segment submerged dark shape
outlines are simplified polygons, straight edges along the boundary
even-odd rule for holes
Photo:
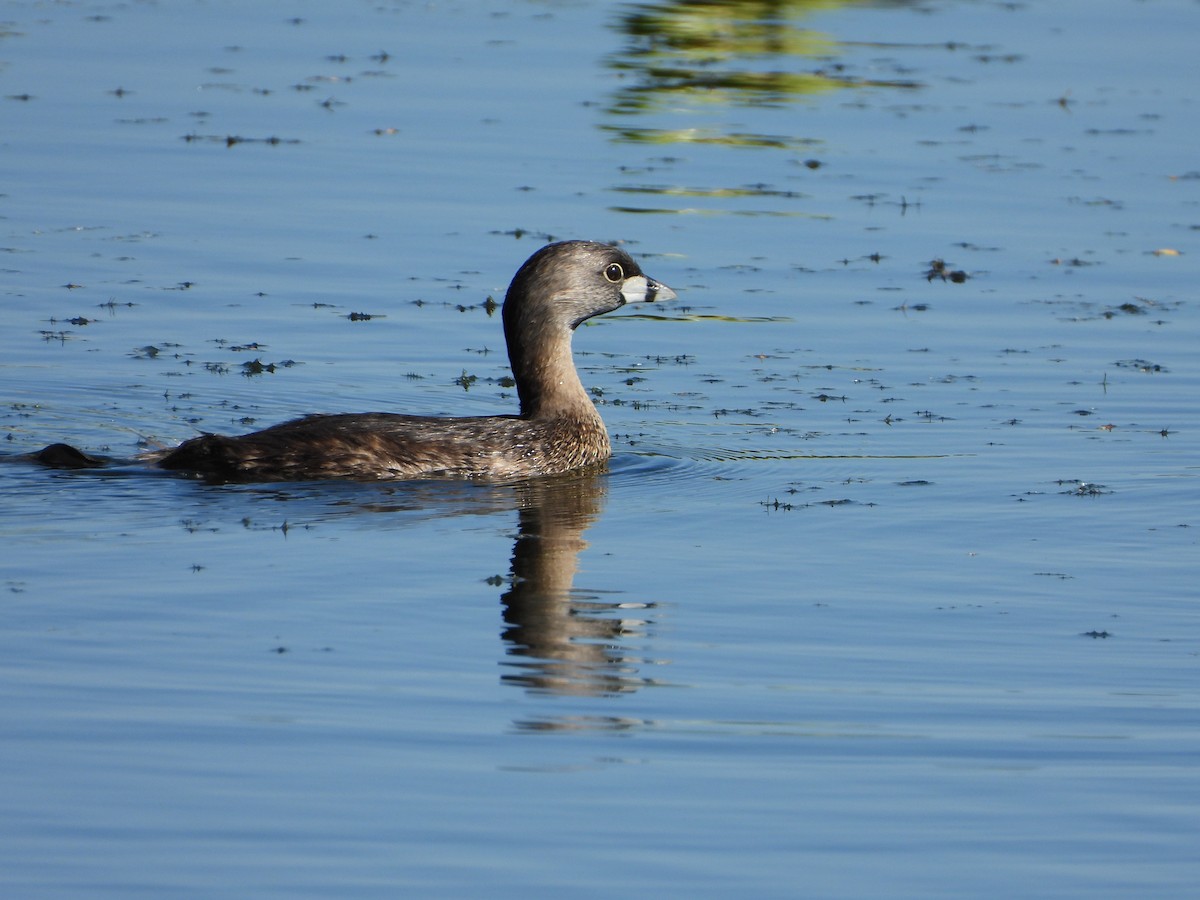
[[[544,246],[520,267],[507,291],[502,314],[509,357],[520,401],[520,414],[455,418],[414,416],[384,413],[312,415],[238,437],[205,434],[149,458],[156,466],[195,474],[215,482],[256,482],[342,478],[358,479],[455,478],[502,479],[561,473],[606,460],[612,451],[605,426],[579,379],[572,357],[571,340],[574,329],[589,318],[613,311],[628,302],[667,300],[676,296],[671,289],[645,276],[629,254],[605,243],[569,241]]]
[[[86,453],[74,447],[64,443],[55,443],[32,455],[32,459],[39,464],[52,468],[61,469],[75,469],[100,468],[107,464],[106,460]]]

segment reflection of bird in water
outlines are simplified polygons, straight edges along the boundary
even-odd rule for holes
[[[513,549],[511,588],[502,595],[506,628],[501,636],[509,643],[507,664],[516,670],[503,676],[505,681],[533,690],[576,695],[603,695],[632,691],[647,683],[638,673],[637,662],[623,642],[639,634],[646,621],[620,617],[635,604],[603,601],[572,589],[580,552],[588,546],[582,535],[598,516],[604,499],[605,478],[593,472],[530,481],[520,485],[519,533]]]

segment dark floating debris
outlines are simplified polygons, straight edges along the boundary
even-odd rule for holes
[[[170,342],[161,342],[160,345],[146,345],[142,347],[135,348],[130,352],[130,356],[135,359],[154,359],[171,350],[177,351],[172,356],[178,359],[180,355],[178,351],[181,348],[181,344]]]
[[[1133,302],[1125,302],[1114,308],[1106,310],[1103,314],[1105,318],[1113,318],[1119,313],[1123,313],[1131,315],[1139,315],[1146,314],[1147,310],[1141,306]]]
[[[1095,639],[1106,639],[1112,636],[1110,632],[1103,630],[1099,631],[1095,630],[1080,633],[1081,636],[1089,637]]]
[[[243,362],[241,367],[243,376],[248,377],[252,377],[268,373],[273,373],[279,368],[289,368],[296,365],[295,361],[289,359],[276,363],[264,363],[259,359],[255,359],[249,361]]]
[[[874,506],[874,503],[861,504],[849,498],[841,498],[801,503],[794,503],[781,500],[777,498],[770,500],[757,501],[759,505],[770,512],[784,512],[810,508],[816,506],[823,506],[831,508],[852,505],[859,505]]]
[[[948,281],[954,283],[964,283],[969,277],[965,271],[959,270],[951,270],[946,262],[938,257],[929,262],[929,268],[924,274],[928,281],[932,282],[935,278],[940,278],[943,282]]]
[[[1069,480],[1059,480],[1057,483],[1061,485],[1073,484],[1075,486],[1060,493],[1075,496],[1099,496],[1113,493],[1113,491],[1104,485],[1071,479]]]
[[[1115,361],[1114,365],[1121,368],[1135,369],[1142,372],[1151,373],[1164,373],[1168,371],[1165,367],[1148,361],[1143,359],[1127,359]]]
[[[524,228],[518,227],[512,229],[501,231],[491,231],[490,234],[513,237],[518,240],[528,237],[538,240],[544,243],[550,243],[558,240],[555,236],[548,233],[534,231]]]
[[[238,144],[257,143],[275,146],[284,144],[291,145],[297,145],[302,142],[298,139],[285,139],[274,136],[263,138],[250,138],[233,135],[202,135],[192,132],[181,137],[187,143],[198,142],[220,143],[230,148]]]

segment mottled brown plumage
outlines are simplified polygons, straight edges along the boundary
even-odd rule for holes
[[[159,467],[194,473],[213,481],[250,482],[342,478],[361,479],[452,478],[503,479],[561,473],[607,459],[611,451],[605,426],[577,375],[570,346],[574,329],[589,318],[612,311],[629,302],[664,300],[676,296],[671,289],[646,277],[627,252],[596,242],[570,241],[544,246],[517,271],[505,297],[502,314],[508,351],[520,401],[520,414],[456,418],[412,416],[385,413],[313,415],[235,438],[206,433],[154,458]]]

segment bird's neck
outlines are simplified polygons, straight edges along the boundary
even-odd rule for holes
[[[533,419],[573,417],[584,419],[598,418],[598,414],[579,377],[574,364],[571,345],[572,331],[564,330],[551,333],[521,335],[528,341],[532,337],[532,342],[510,347],[510,360],[518,390],[522,418]],[[538,347],[537,355],[524,351],[525,346]]]

